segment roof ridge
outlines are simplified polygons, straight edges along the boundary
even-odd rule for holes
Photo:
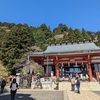
[[[90,42],[88,41],[84,42],[82,42],[76,43],[78,42],[70,43],[64,43],[54,44],[50,44],[47,46],[55,46],[68,45],[72,45],[81,44],[94,43],[93,41]]]

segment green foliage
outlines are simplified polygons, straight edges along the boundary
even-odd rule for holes
[[[33,30],[33,36],[35,40],[35,45],[39,47],[43,50],[47,49],[46,48],[45,43],[47,43],[48,39],[53,37],[52,31],[51,33],[49,26],[48,28],[45,24],[42,24],[41,26],[36,29],[34,26],[33,28],[31,27],[32,32]]]
[[[6,34],[5,30],[1,29],[0,32],[0,46],[1,48],[1,44],[4,38],[5,32]]]
[[[72,42],[73,40],[73,42],[77,40],[75,40],[75,35],[73,29],[71,28],[69,28],[68,35],[68,42]]]
[[[79,41],[77,40],[82,41],[83,41],[83,37],[79,29],[75,29],[74,31],[75,37],[75,41]]]
[[[36,68],[35,73],[37,74],[39,72],[41,76],[44,74],[44,67],[43,67],[40,65]]]
[[[63,32],[68,31],[68,27],[64,24],[60,23],[62,24],[59,24],[57,28],[54,28],[53,32],[55,33],[53,34],[63,34]]]
[[[1,58],[3,62],[4,65],[8,67],[8,68],[12,70],[13,69],[13,65],[17,63],[22,57],[23,55],[26,51],[27,47],[32,46],[30,45],[34,45],[34,39],[31,32],[29,28],[25,23],[24,25],[19,28],[16,26],[12,27],[11,31],[4,36],[4,40],[2,41],[1,50]]]
[[[100,33],[99,30],[96,34],[98,42],[100,43]]]
[[[90,36],[91,40],[95,40],[95,37],[96,33],[88,31],[87,30],[87,34]]]
[[[3,66],[2,62],[0,60],[0,78],[7,77],[8,75],[7,69]]]
[[[73,30],[72,28],[68,28],[65,24],[59,24],[58,27],[54,28],[52,32],[50,28],[50,27],[45,24],[43,24],[38,27],[30,26],[30,28],[27,24],[23,24],[25,25],[19,23],[19,24],[10,23],[4,22],[5,23],[0,22],[0,58],[5,66],[10,69],[14,74],[15,70],[13,67],[16,63],[18,63],[23,56],[26,51],[27,47],[30,47],[34,45],[41,48],[44,51],[46,48],[46,44],[49,44],[50,41],[53,45],[55,42],[59,44],[61,42],[65,43],[66,41],[70,43],[71,42],[83,41],[85,39],[87,42],[91,38],[92,40],[97,39],[96,45],[100,46],[100,33],[99,31],[95,33],[94,32],[86,31],[83,27],[81,31],[78,29]],[[54,37],[62,35],[62,37],[56,39],[56,38]],[[8,30],[10,31],[7,31]]]
[[[84,29],[83,27],[82,30],[83,31],[81,31],[84,39],[87,41],[91,40],[90,39],[90,36],[88,34]]]
[[[64,34],[62,42],[64,43],[68,41],[68,32],[64,32]]]
[[[100,32],[99,30],[96,34],[95,38],[97,39],[96,45],[100,46]]]

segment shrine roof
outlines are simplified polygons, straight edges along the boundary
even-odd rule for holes
[[[90,42],[81,43],[83,42],[79,43],[75,43],[71,44],[72,43],[66,44],[58,44],[54,45],[56,44],[49,45],[45,51],[44,50],[44,54],[49,53],[68,53],[81,52],[87,52],[100,51],[100,48],[99,47],[94,44],[96,43]]]
[[[28,53],[28,55],[32,55],[33,54],[35,56],[44,56],[43,53],[45,52],[34,52],[32,53]]]

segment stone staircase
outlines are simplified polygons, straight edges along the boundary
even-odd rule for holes
[[[79,89],[84,90],[100,90],[100,84],[97,82],[81,82],[81,87],[80,85],[81,88]],[[69,82],[59,82],[59,90],[71,90],[71,83]],[[76,90],[76,85],[75,88]]]

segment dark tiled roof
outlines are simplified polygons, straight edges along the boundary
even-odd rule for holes
[[[60,45],[60,44],[53,45],[49,45],[45,51],[43,52],[46,53],[64,53],[62,52],[66,53],[64,52],[68,53],[81,52],[95,51],[99,51],[100,49],[100,48],[95,45],[96,44],[92,42],[89,42],[85,43],[78,43],[80,44],[75,43],[71,44],[66,44],[68,45],[64,44]]]
[[[67,53],[86,53],[91,52],[91,53],[95,51],[100,51],[100,48],[99,47],[94,44],[96,43],[91,42],[87,42],[85,43],[78,43],[80,44],[75,43],[71,44],[72,43],[68,44],[61,44],[63,45],[58,44],[54,45],[54,44],[48,46],[46,50],[43,52],[37,52],[29,53],[29,55],[40,56],[44,56],[46,54],[52,54],[56,53],[54,54]]]

